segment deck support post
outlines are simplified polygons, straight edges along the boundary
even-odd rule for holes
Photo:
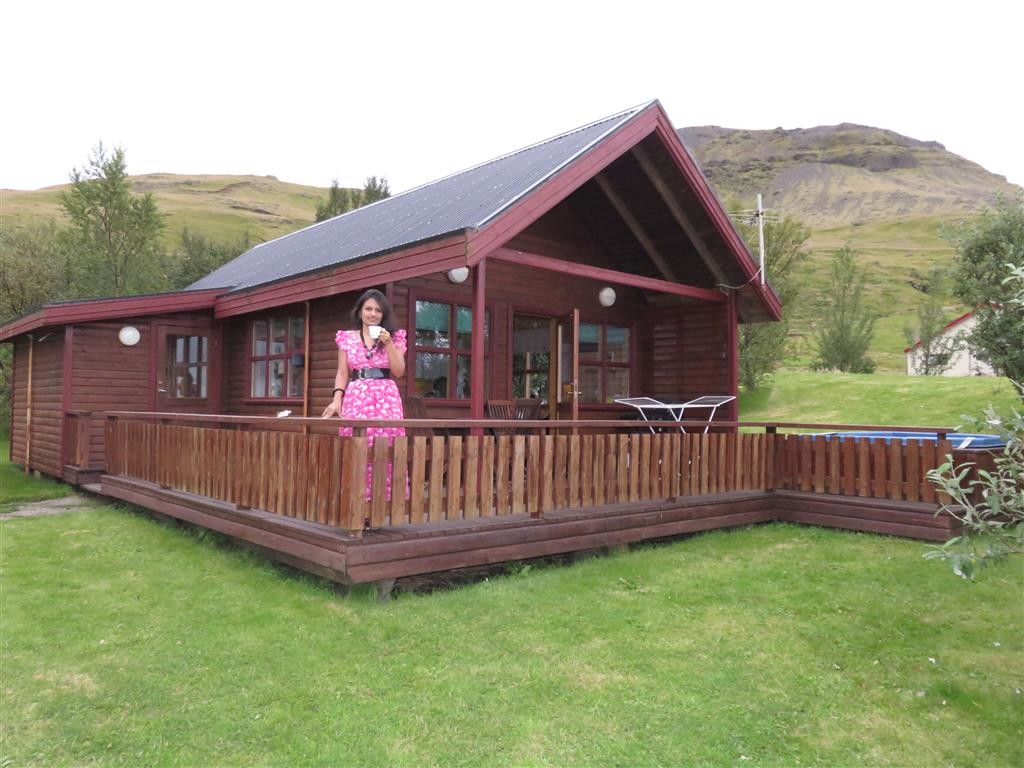
[[[396,580],[395,578],[386,578],[373,582],[377,593],[377,597],[380,602],[386,602],[390,601]]]

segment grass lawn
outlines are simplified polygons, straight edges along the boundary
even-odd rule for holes
[[[985,407],[992,403],[1000,413],[1009,413],[1012,408],[1021,409],[1021,404],[1009,379],[992,377],[912,377],[896,373],[848,374],[784,371],[776,372],[772,385],[754,392],[741,394],[739,415],[743,421],[770,421],[947,427],[962,425],[964,415],[982,416]]]
[[[779,524],[708,534],[557,568],[523,567],[516,573],[429,595],[400,594],[392,603],[378,604],[367,588],[345,594],[204,536],[114,506],[93,512],[0,521],[2,701],[0,765],[558,765],[1022,765],[1024,737],[1024,560],[1003,562],[972,584],[953,577],[946,565],[922,559],[922,543]]]
[[[3,438],[0,442],[0,501],[0,514],[21,503],[59,498],[69,495],[72,491],[70,486],[45,476],[37,477],[25,474],[23,470],[9,462],[9,441]]]

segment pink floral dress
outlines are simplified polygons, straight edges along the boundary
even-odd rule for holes
[[[393,379],[355,379],[350,376],[342,400],[341,419],[404,419],[403,405],[397,384]],[[338,330],[334,341],[339,349],[345,352],[350,370],[366,368],[390,368],[390,363],[384,345],[375,345],[369,352],[363,344],[360,330]],[[403,428],[368,427],[365,431],[372,447],[373,437],[386,436],[390,445],[393,441],[393,437],[406,434]],[[406,330],[396,330],[392,336],[395,347],[404,356],[407,349]],[[372,486],[372,467],[367,466],[366,498],[370,499]],[[387,499],[391,497],[392,468],[389,464],[387,476]],[[353,430],[349,427],[342,427],[339,431],[340,436],[352,436]]]

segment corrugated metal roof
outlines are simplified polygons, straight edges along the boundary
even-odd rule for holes
[[[483,226],[648,106],[643,104],[487,162],[257,246],[192,284],[189,289],[222,288],[248,288],[425,241],[447,234]]]

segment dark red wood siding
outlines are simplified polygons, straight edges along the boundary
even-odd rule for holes
[[[34,342],[32,369],[32,422],[31,427],[30,468],[58,477],[62,476],[61,447],[63,424],[62,402],[64,383],[63,371],[64,335],[62,329],[52,333],[41,334],[42,340]],[[11,458],[13,463],[24,467],[27,439],[26,416],[28,384],[29,340],[23,336],[14,343],[14,369],[11,447]]]
[[[652,390],[646,394],[656,397],[691,399],[703,395],[737,394],[731,390],[729,372],[727,306],[695,304],[677,307],[666,306],[651,311],[647,316],[644,333],[648,343],[641,344],[640,364]]]
[[[92,411],[98,415],[91,420],[90,439],[90,466],[103,465],[104,424],[99,412],[111,410],[144,411],[149,409],[151,384],[150,377],[150,349],[152,338],[151,329],[147,323],[133,322],[142,335],[137,345],[129,347],[119,343],[118,332],[124,322],[105,322],[76,326],[73,332],[69,409],[76,411]]]

